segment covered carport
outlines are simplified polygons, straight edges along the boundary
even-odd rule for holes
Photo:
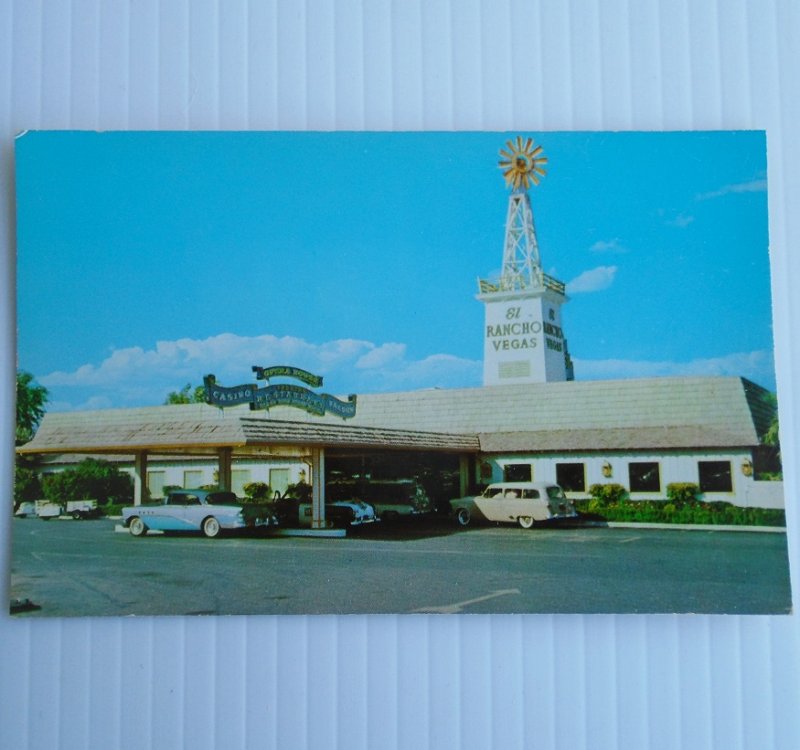
[[[460,490],[465,494],[469,481],[469,457],[479,451],[479,438],[474,434],[433,432],[302,421],[275,420],[254,415],[247,409],[231,409],[224,411],[204,405],[177,405],[150,408],[72,413],[50,413],[45,416],[33,440],[17,449],[19,453],[27,455],[75,454],[80,455],[114,455],[131,457],[134,482],[134,505],[148,501],[147,478],[148,458],[155,455],[215,459],[218,467],[218,483],[221,489],[231,489],[231,471],[234,460],[274,456],[287,456],[306,461],[310,466],[312,491],[312,528],[325,529],[325,466],[327,450],[444,452],[459,455]]]

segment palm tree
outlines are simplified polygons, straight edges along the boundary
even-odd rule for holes
[[[16,376],[16,427],[15,436],[16,444],[20,445],[31,440],[45,411],[44,406],[48,398],[47,389],[35,383],[33,375],[27,372],[18,370]]]

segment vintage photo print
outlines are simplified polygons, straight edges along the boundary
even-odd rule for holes
[[[762,131],[676,132],[522,132],[24,132],[16,140],[18,362],[11,610],[17,617],[265,614],[680,613],[785,614],[791,611],[770,295],[766,134]]]

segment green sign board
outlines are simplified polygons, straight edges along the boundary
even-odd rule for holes
[[[319,394],[301,386],[286,384],[274,384],[259,388],[253,384],[247,384],[231,387],[227,387],[217,384],[215,376],[211,374],[204,376],[205,399],[207,403],[221,408],[249,403],[251,410],[267,409],[277,406],[288,406],[301,409],[309,413],[320,416],[330,413],[345,419],[354,417],[356,412],[357,396],[351,394],[345,402],[329,394]],[[291,370],[295,373],[300,372],[313,378],[317,377],[296,368],[253,368],[259,378],[259,372],[272,372],[268,377],[284,376],[297,377],[283,372],[277,373],[276,370]],[[320,385],[323,378],[318,378]]]
[[[252,369],[258,380],[268,380],[274,377],[287,377],[299,380],[315,388],[323,386],[323,378],[306,371],[299,368],[288,366],[272,366],[267,368],[263,368],[258,366],[253,366]]]

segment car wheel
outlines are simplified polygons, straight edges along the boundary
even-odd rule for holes
[[[138,517],[133,517],[129,523],[129,531],[132,536],[136,537],[140,537],[146,534],[147,528],[143,521]]]
[[[202,528],[203,533],[206,537],[211,538],[217,537],[220,533],[221,529],[219,522],[215,517],[208,517],[203,521]]]
[[[526,529],[531,529],[534,525],[534,520],[532,516],[520,516],[517,520],[520,527]]]
[[[464,527],[469,525],[471,520],[471,515],[469,509],[465,508],[459,508],[456,515],[456,520],[459,525]]]
[[[82,516],[80,512],[78,511],[73,511],[71,515],[74,520],[81,520]]]

